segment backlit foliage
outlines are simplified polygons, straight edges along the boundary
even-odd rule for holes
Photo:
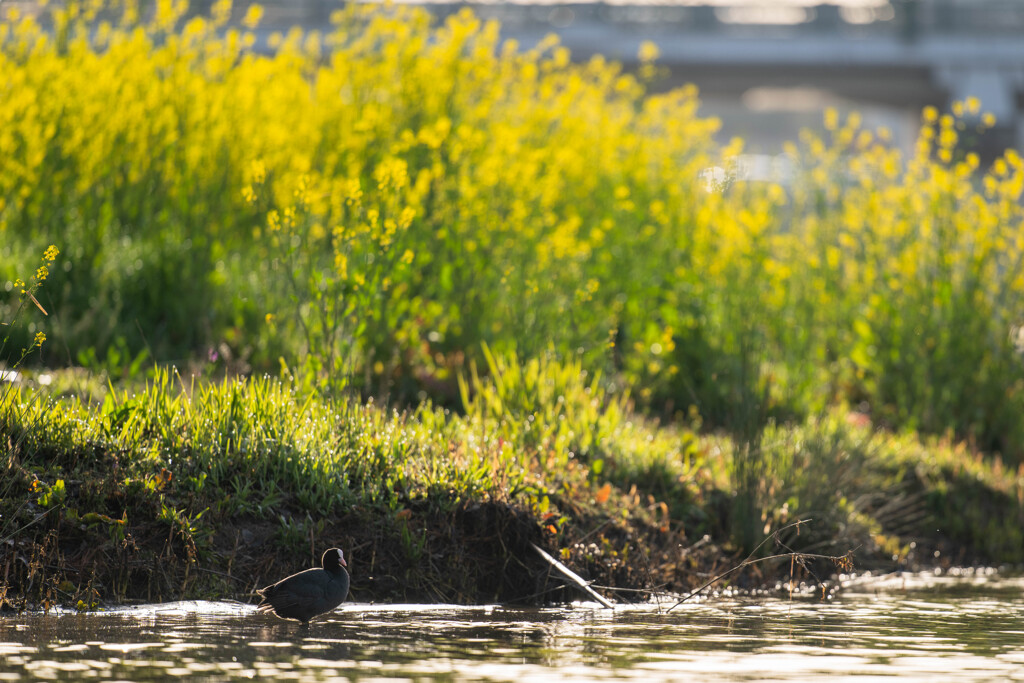
[[[1022,159],[1011,151],[986,170],[960,144],[991,121],[971,99],[947,114],[926,109],[917,146],[906,156],[881,132],[828,112],[824,138],[808,134],[787,150],[795,172],[786,182],[753,182],[734,172],[743,142],[715,145],[718,122],[698,116],[699,99],[691,86],[658,95],[602,57],[577,65],[554,39],[527,50],[499,38],[499,27],[463,11],[436,27],[421,9],[353,5],[335,14],[329,32],[270,36],[271,56],[259,53],[252,33],[225,28],[231,5],[218,1],[209,17],[186,17],[184,3],[159,2],[149,14],[129,3],[99,10],[73,4],[54,10],[53,32],[9,11],[0,33],[0,227],[5,263],[25,262],[49,242],[60,242],[67,258],[47,286],[63,318],[52,334],[73,352],[120,343],[168,361],[223,342],[259,367],[287,366],[373,392],[455,394],[454,373],[489,348],[532,358],[551,350],[632,386],[635,399],[667,414],[695,407],[707,422],[742,429],[771,415],[802,415],[843,400],[858,404],[886,423],[956,433],[1017,456],[1023,444],[1024,375],[1014,341],[1022,312]],[[658,50],[645,45],[643,63],[649,66]],[[256,10],[242,24],[250,29],[260,18]]]

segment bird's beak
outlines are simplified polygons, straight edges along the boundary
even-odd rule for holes
[[[338,559],[340,560],[339,561],[342,566],[347,567],[347,563],[343,557]]]

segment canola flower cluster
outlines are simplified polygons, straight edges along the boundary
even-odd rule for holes
[[[41,347],[47,338],[45,332],[36,329],[35,323],[28,326],[29,331],[36,330],[34,336],[28,346],[21,348],[20,355],[15,356],[9,351],[13,348],[12,339],[12,332],[16,329],[22,313],[33,304],[44,315],[49,315],[39,302],[36,295],[49,275],[49,268],[53,264],[60,252],[56,245],[51,244],[45,249],[35,274],[27,284],[20,276],[14,280],[10,288],[17,291],[18,297],[9,318],[0,319],[0,359],[5,360],[4,364],[16,369],[35,350]],[[1,392],[4,397],[8,394],[8,390]],[[17,376],[15,372],[12,376]]]
[[[744,143],[716,144],[717,120],[701,117],[693,86],[651,95],[644,85],[655,74],[656,46],[644,45],[637,76],[598,56],[580,65],[553,38],[527,50],[500,37],[500,27],[463,11],[436,26],[422,9],[352,4],[334,15],[330,31],[271,35],[269,56],[254,51],[258,7],[229,29],[230,2],[216,1],[209,16],[187,16],[185,3],[160,0],[148,15],[131,2],[75,4],[53,9],[53,31],[9,11],[0,31],[0,229],[12,264],[59,237],[67,257],[61,277],[47,283],[65,321],[58,333],[72,346],[151,345],[156,358],[175,358],[221,341],[264,368],[284,357],[291,369],[355,382],[365,391],[433,395],[488,347],[532,357],[553,351],[624,382],[640,402],[668,412],[694,410],[713,423],[736,426],[748,408],[764,416],[807,415],[835,402],[855,403],[886,424],[957,434],[1012,455],[1024,452],[1024,374],[1016,345],[1023,305],[1022,158],[1011,150],[986,169],[962,144],[994,123],[973,98],[947,112],[925,109],[918,143],[908,155],[854,116],[826,113],[823,136],[808,133],[786,150],[795,172],[784,182],[754,182],[730,173],[708,183],[707,168],[730,169]]]

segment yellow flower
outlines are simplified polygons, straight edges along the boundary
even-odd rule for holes
[[[415,217],[416,213],[415,209],[409,207],[405,207],[400,214],[398,222],[399,227],[403,229],[408,229],[411,225]]]
[[[58,249],[55,245],[51,245],[44,251],[43,259],[52,263],[56,258],[59,253]]]
[[[265,322],[268,326],[269,325],[273,324],[275,317],[275,315],[271,313],[267,313],[265,316]]]
[[[939,143],[940,147],[951,150],[956,146],[958,138],[957,133],[951,128],[944,128],[939,137]]]
[[[654,42],[648,41],[643,41],[640,45],[638,55],[640,62],[645,63],[651,63],[658,59],[660,52],[659,48]]]
[[[297,203],[304,206],[308,204],[309,198],[309,185],[310,179],[308,175],[302,175],[299,179],[293,195]]]
[[[258,185],[263,184],[266,179],[266,164],[262,159],[252,160],[250,167],[250,174],[252,183]]]
[[[232,7],[232,0],[216,0],[211,9],[211,14],[213,19],[214,25],[219,26],[226,24],[229,21]]]
[[[297,214],[295,207],[289,206],[284,209],[282,223],[286,229],[290,229],[294,227],[296,222]]]
[[[378,189],[383,190],[390,188],[397,190],[402,189],[408,183],[408,166],[405,160],[397,158],[390,158],[382,161],[374,171],[374,177],[378,185]]]
[[[255,29],[258,25],[264,13],[262,6],[253,3],[249,8],[245,16],[242,20],[242,25],[249,29]]]
[[[829,108],[825,110],[824,121],[825,130],[836,130],[839,126],[839,114],[833,106],[829,106]]]
[[[46,339],[46,335],[42,332],[37,332],[34,339],[34,346],[41,346]]]
[[[39,282],[45,281],[48,276],[49,272],[47,266],[42,265],[37,268],[35,279]]]
[[[363,194],[362,192],[360,180],[357,178],[353,178],[346,181],[345,186],[345,203],[352,205],[357,205],[361,202]]]

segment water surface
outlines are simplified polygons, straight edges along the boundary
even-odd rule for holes
[[[853,680],[947,681],[1024,680],[1024,578],[1005,578],[983,571],[959,576],[922,575],[852,580],[836,595],[822,599],[820,594],[788,597],[718,597],[666,610],[670,603],[604,609],[589,602],[553,609],[346,604],[307,627],[256,614],[252,606],[228,602],[179,602],[87,614],[59,613],[10,616],[0,619],[0,680],[61,680],[80,679],[233,681],[272,678],[287,680],[607,680],[812,681],[826,677]]]

